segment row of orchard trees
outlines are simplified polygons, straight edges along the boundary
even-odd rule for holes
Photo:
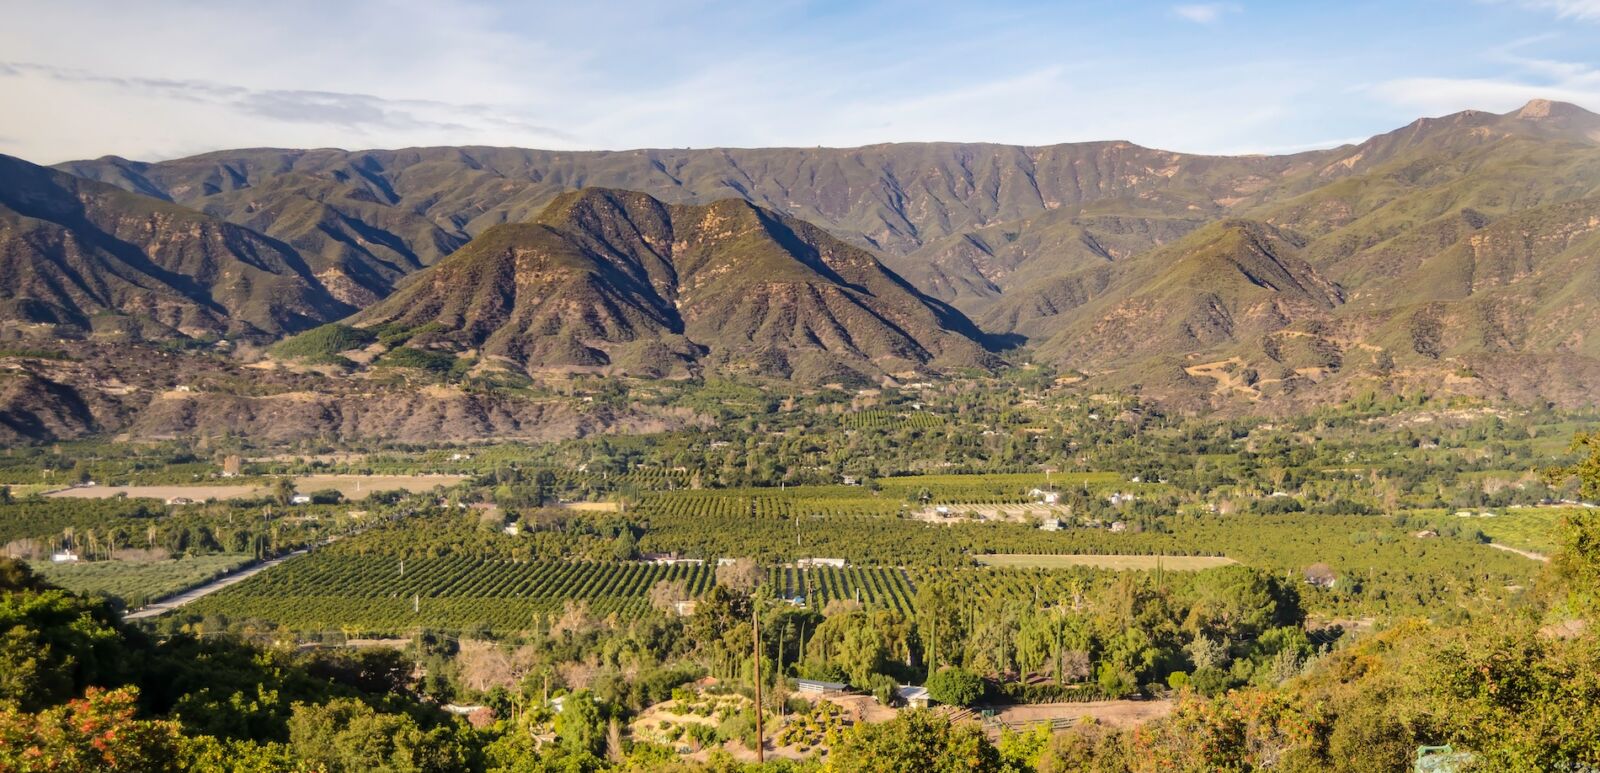
[[[820,611],[791,606],[772,599],[770,583],[719,584],[698,600],[697,610],[685,624],[711,672],[734,677],[749,668],[752,605],[762,612],[763,650],[768,672],[846,682],[862,690],[880,691],[885,684],[919,682],[950,669],[983,677],[996,689],[1027,698],[1016,683],[1027,676],[1043,676],[1058,689],[1076,685],[1087,689],[1044,691],[1048,695],[1120,696],[1189,684],[1210,694],[1241,684],[1272,685],[1296,674],[1317,649],[1306,634],[1296,585],[1247,567],[1229,567],[1170,578],[1152,574],[1077,574],[1078,581],[1051,588],[1060,595],[1035,599],[976,581],[978,574],[931,574],[916,591],[914,611],[885,605],[866,607],[846,599],[833,601]]]

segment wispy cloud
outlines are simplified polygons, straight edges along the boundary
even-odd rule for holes
[[[1438,113],[1473,107],[1494,110],[1510,110],[1532,99],[1541,98],[1575,103],[1587,107],[1600,106],[1600,69],[1587,63],[1526,56],[1518,53],[1521,49],[1550,40],[1550,36],[1540,36],[1516,41],[1492,50],[1484,58],[1505,67],[1504,73],[1483,77],[1421,76],[1391,79],[1372,85],[1368,91],[1379,98],[1396,105]]]
[[[1594,22],[1600,21],[1600,0],[1518,0],[1519,5],[1532,9],[1553,12],[1560,18],[1573,19]]]
[[[480,122],[519,130],[536,137],[573,143],[577,139],[568,133],[534,123],[506,108],[481,104],[462,104],[431,100],[385,98],[369,94],[297,89],[256,89],[201,80],[112,76],[78,69],[28,62],[0,62],[0,77],[36,76],[59,82],[96,84],[147,96],[217,105],[256,117],[285,122],[329,125],[351,129],[440,130],[471,133]]]
[[[1178,17],[1191,22],[1202,24],[1212,24],[1221,20],[1223,16],[1233,13],[1239,13],[1243,11],[1242,6],[1236,3],[1200,3],[1198,4],[1182,4],[1171,7],[1172,12]]]

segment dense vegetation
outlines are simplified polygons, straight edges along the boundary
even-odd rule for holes
[[[88,443],[12,450],[0,469],[14,476],[0,518],[11,551],[35,557],[69,547],[85,560],[42,573],[108,603],[48,589],[13,567],[7,674],[50,673],[50,679],[0,677],[13,706],[0,725],[21,746],[72,745],[67,727],[106,726],[141,746],[124,757],[221,770],[245,760],[262,768],[475,770],[649,768],[707,749],[714,767],[754,741],[752,615],[760,620],[765,735],[794,741],[783,753],[809,758],[768,767],[846,766],[867,758],[996,770],[1207,770],[1228,764],[1326,770],[1385,768],[1426,744],[1451,742],[1509,770],[1593,759],[1564,739],[1590,725],[1581,670],[1593,662],[1585,603],[1590,510],[1564,501],[1592,497],[1591,440],[1567,447],[1584,414],[1372,401],[1301,419],[1264,422],[1170,418],[1130,398],[1074,399],[1037,369],[945,393],[783,394],[723,384],[645,387],[620,380],[588,395],[598,403],[636,398],[734,416],[695,430],[535,445],[298,447],[258,450],[226,437],[209,449]],[[1130,697],[1138,706],[1176,700],[1175,712],[1130,732],[1096,724],[1007,734],[996,744],[978,728],[918,711],[866,724],[797,695],[795,679],[843,682],[870,700],[893,704],[897,684],[924,684],[939,702],[986,707]],[[41,463],[114,481],[160,481],[171,466],[194,482],[219,483],[221,460],[234,453],[263,492],[241,500],[171,505],[153,499],[41,497],[29,466]],[[312,551],[132,631],[112,611],[156,596],[156,578],[305,547]],[[1205,571],[982,567],[974,556],[993,554],[1227,556],[1239,564]],[[381,491],[354,502],[324,493],[295,504],[289,474],[462,473],[463,483],[417,494]],[[1516,705],[1488,699],[1480,665],[1505,661],[1532,675]],[[215,686],[184,674],[183,658],[233,675]],[[471,725],[436,708],[453,701],[494,715]],[[1550,566],[1484,544],[1491,539],[1558,557]],[[1543,710],[1558,711],[1569,725],[1539,725]],[[1425,658],[1446,651],[1476,671]]]

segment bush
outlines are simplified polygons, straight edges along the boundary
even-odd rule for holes
[[[308,495],[312,504],[321,505],[329,505],[338,504],[342,502],[344,498],[343,494],[339,491],[335,489],[326,489],[313,492]]]
[[[709,725],[697,722],[693,722],[684,724],[684,734],[693,746],[700,748],[704,748],[717,745],[722,740],[716,728]]]
[[[1015,682],[1008,682],[1000,686],[999,693],[1008,703],[1027,704],[1094,701],[1107,699],[1105,692],[1097,684],[1073,684],[1057,685],[1052,683],[1030,684]]]
[[[897,691],[898,685],[892,677],[884,674],[873,674],[868,686],[871,692],[879,703],[885,706],[894,706],[898,700]]]
[[[445,373],[450,371],[456,362],[456,358],[448,354],[406,347],[401,347],[392,350],[384,355],[379,361],[380,364],[395,367],[418,369],[436,373]]]
[[[1196,669],[1190,681],[1194,689],[1202,695],[1211,696],[1219,695],[1226,691],[1230,685],[1231,681],[1228,674],[1217,668],[1208,666]]]
[[[1303,512],[1305,508],[1303,503],[1298,499],[1290,497],[1272,497],[1267,499],[1257,500],[1251,503],[1249,508],[1251,513],[1263,515],[1280,515]]]
[[[303,359],[320,362],[335,361],[339,352],[363,347],[377,340],[377,335],[370,331],[338,323],[331,323],[318,327],[275,344],[269,351],[277,357]]]
[[[951,667],[935,673],[929,676],[925,685],[932,699],[941,703],[960,706],[970,706],[984,695],[984,684],[980,677],[963,669]]]
[[[1133,675],[1108,663],[1100,666],[1098,679],[1099,685],[1109,699],[1119,699],[1129,696],[1137,690],[1137,683]]]

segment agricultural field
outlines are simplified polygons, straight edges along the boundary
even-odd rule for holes
[[[403,633],[419,627],[461,630],[529,631],[549,626],[550,618],[561,615],[568,602],[583,602],[592,615],[637,616],[649,608],[649,589],[660,581],[684,581],[691,596],[710,588],[712,572],[704,566],[668,566],[638,563],[580,563],[576,562],[483,560],[462,556],[437,559],[405,559],[349,554],[330,550],[289,561],[271,571],[197,601],[187,609],[194,614],[223,616],[237,621],[262,620],[300,631],[347,630],[374,633]]]
[[[938,415],[922,411],[901,412],[886,410],[868,410],[843,415],[841,422],[848,429],[901,429],[905,428],[924,429],[945,425],[944,419]]]
[[[199,502],[216,499],[221,500],[261,496],[268,492],[266,488],[256,485],[243,484],[239,485],[178,485],[156,486],[76,486],[49,492],[46,496],[64,499],[108,499],[122,497],[133,499],[155,499],[163,502],[180,497]]]
[[[359,500],[374,492],[400,490],[414,493],[431,491],[436,487],[451,488],[467,479],[465,475],[436,474],[399,475],[395,474],[349,475],[313,474],[294,478],[295,488],[303,493],[327,490],[338,490],[346,499]]]
[[[128,609],[135,608],[202,584],[251,562],[252,556],[233,554],[213,554],[151,561],[127,560],[36,564],[35,569],[47,580],[68,590],[81,593],[106,595],[120,599]]]
[[[806,605],[818,609],[826,608],[832,601],[856,601],[868,607],[885,608],[908,613],[914,610],[915,584],[906,570],[897,568],[828,567],[800,569],[788,567],[768,569],[768,579],[776,592],[785,599],[804,599]]]
[[[1235,560],[1225,557],[1205,556],[1116,555],[987,554],[974,556],[978,562],[987,566],[1023,568],[1056,569],[1074,567],[1088,567],[1121,571],[1125,570],[1144,571],[1196,571],[1235,564]]]
[[[1464,527],[1469,527],[1481,532],[1494,542],[1518,549],[1549,555],[1556,551],[1559,545],[1560,524],[1563,518],[1576,516],[1586,512],[1587,508],[1565,507],[1525,507],[1499,510],[1486,517],[1476,514],[1483,511],[1474,511],[1472,516],[1449,516]]]
[[[167,501],[180,497],[198,502],[261,497],[270,494],[271,488],[264,484],[220,484],[214,485],[115,486],[76,486],[49,491],[45,496],[69,499],[108,499],[121,497]],[[452,487],[466,480],[466,476],[446,474],[392,475],[350,475],[312,474],[293,478],[296,489],[304,493],[329,490],[339,491],[346,499],[359,500],[373,492],[399,490],[413,493],[430,491],[439,486]]]

